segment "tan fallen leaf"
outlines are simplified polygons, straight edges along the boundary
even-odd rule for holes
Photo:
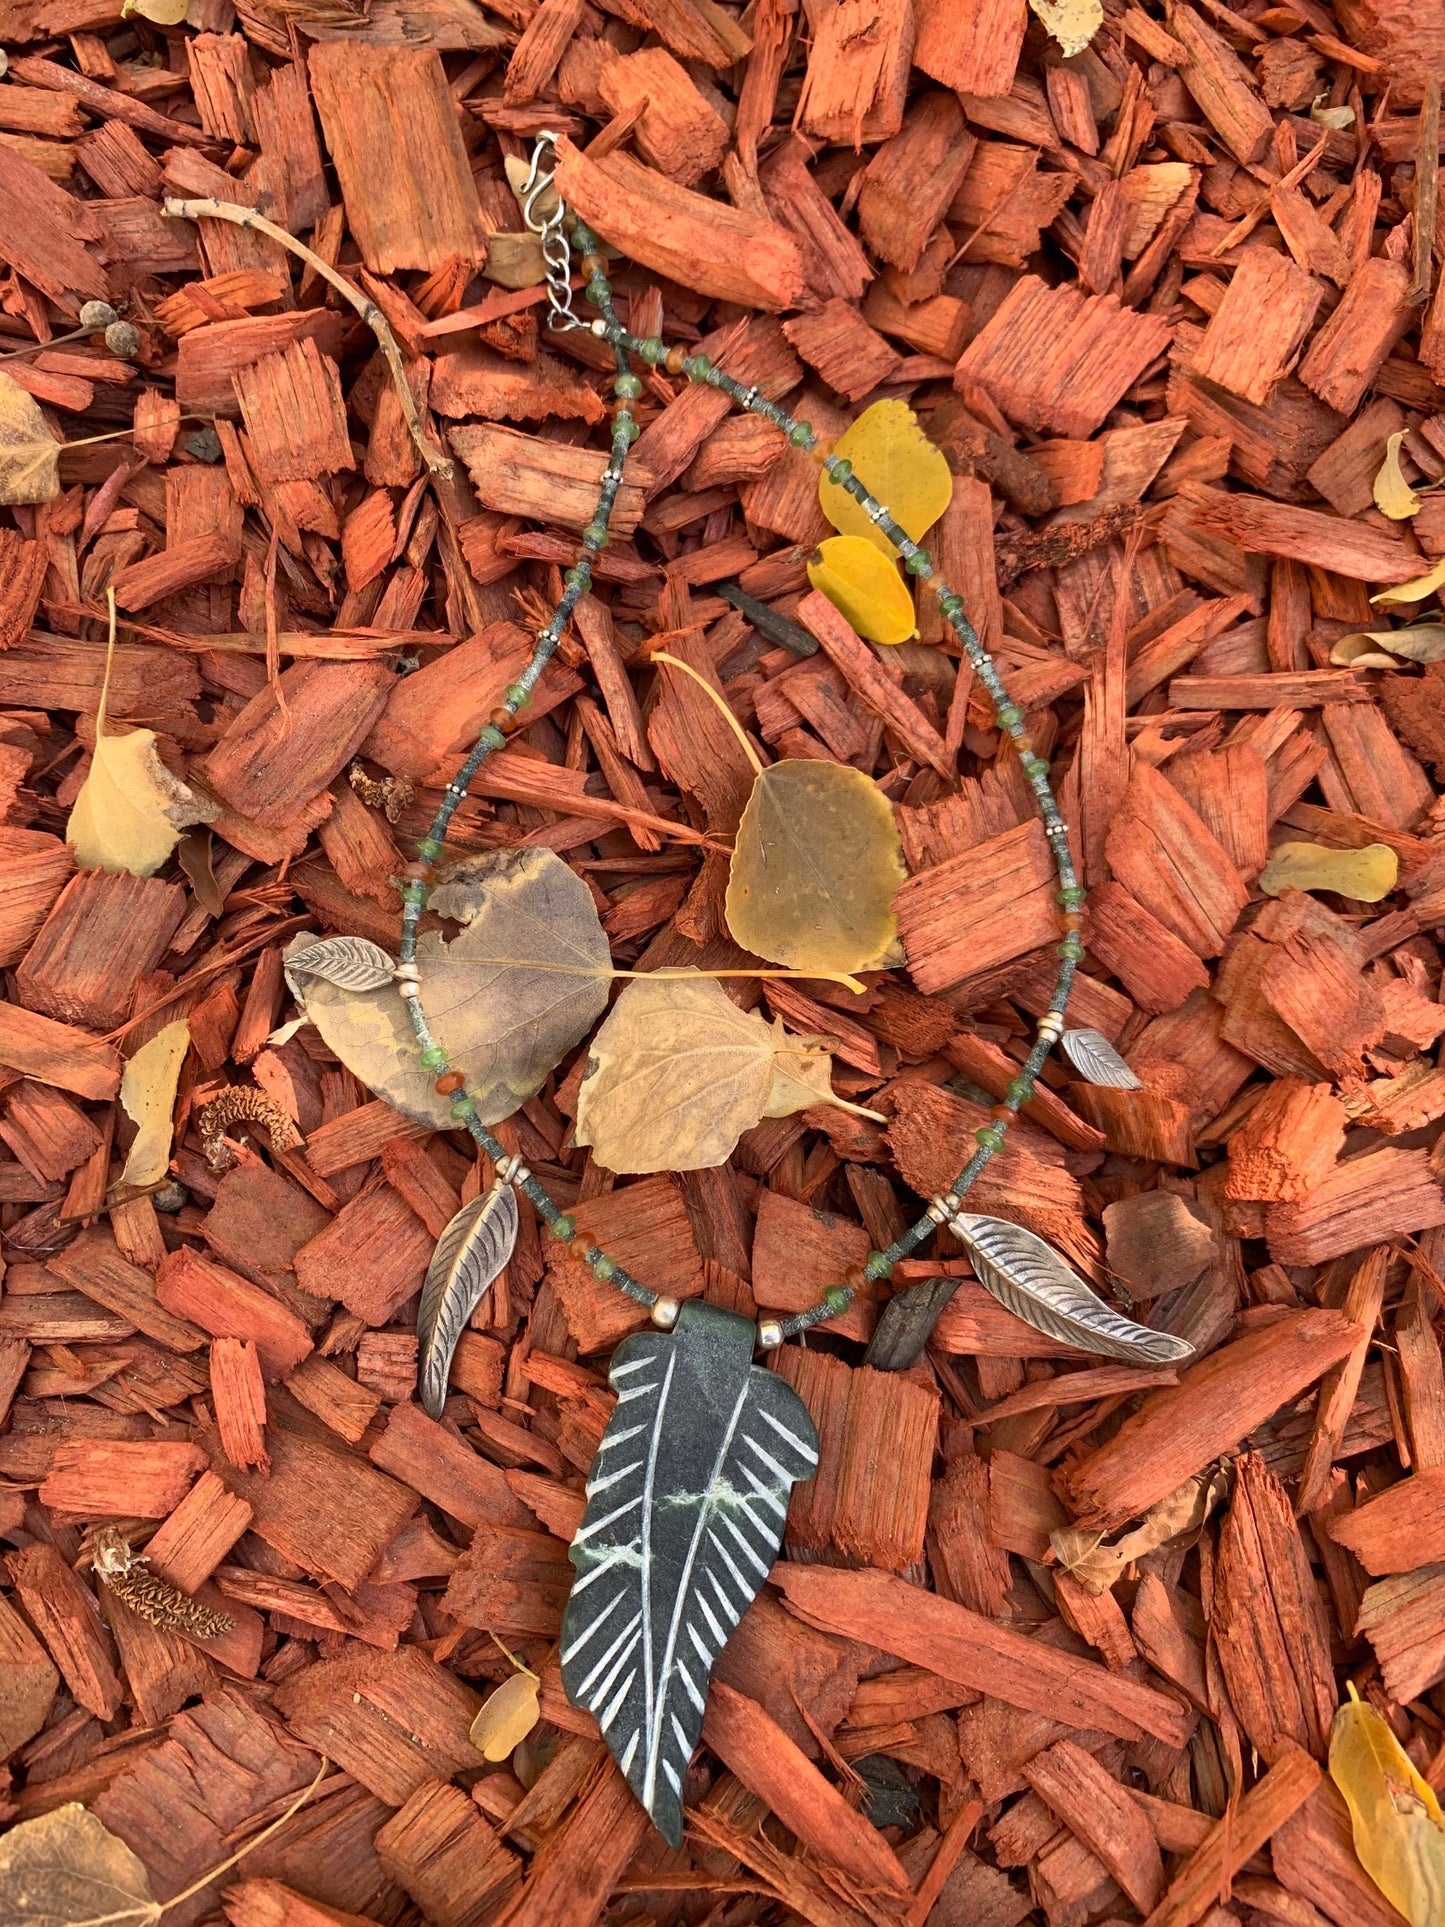
[[[1350,1812],[1355,1853],[1372,1881],[1411,1927],[1438,1927],[1445,1915],[1445,1821],[1435,1791],[1420,1774],[1383,1716],[1370,1702],[1360,1700],[1353,1683],[1349,1681],[1350,1699],[1335,1713],[1330,1736],[1328,1769]]]
[[[1418,603],[1438,593],[1445,584],[1445,557],[1441,557],[1426,573],[1398,585],[1388,587],[1370,597],[1372,604],[1389,607],[1404,603]]]
[[[1109,1590],[1131,1563],[1175,1539],[1199,1530],[1222,1499],[1229,1483],[1224,1469],[1216,1467],[1200,1471],[1152,1508],[1136,1526],[1110,1546],[1103,1543],[1104,1535],[1072,1527],[1058,1528],[1050,1536],[1050,1546],[1060,1565],[1088,1591],[1097,1595]]]
[[[780,1023],[738,1008],[712,979],[701,975],[643,976],[628,984],[593,1041],[578,1095],[576,1137],[606,1169],[623,1174],[713,1168],[725,1162],[742,1134],[766,1116],[784,1116],[821,1102],[844,1105],[831,1091],[825,1068],[829,1060],[819,1046],[788,1036]]]
[[[1400,463],[1400,448],[1404,438],[1404,431],[1398,431],[1387,438],[1385,458],[1373,481],[1373,496],[1376,507],[1391,520],[1405,520],[1417,514],[1423,504],[1421,496],[1406,481]]]
[[[1361,902],[1376,903],[1392,892],[1398,883],[1399,859],[1394,849],[1376,842],[1357,849],[1338,849],[1302,840],[1278,844],[1257,880],[1261,891],[1276,897],[1289,887],[1305,891],[1328,890]]]
[[[16,1826],[0,1839],[0,1919],[17,1927],[149,1927],[163,1911],[153,1895],[145,1867],[133,1851],[81,1805],[71,1801]]]
[[[1370,632],[1361,632],[1339,638],[1331,648],[1329,659],[1332,665],[1362,669],[1396,669],[1399,660],[1384,649],[1376,635]]]
[[[220,809],[173,776],[156,753],[156,732],[143,728],[120,734],[106,734],[107,701],[115,638],[114,591],[109,594],[111,633],[96,723],[96,739],[89,771],[76,796],[66,828],[66,839],[74,848],[80,867],[150,877],[167,861],[186,828],[216,819]]]
[[[753,953],[800,971],[854,972],[885,967],[898,933],[892,903],[906,875],[892,806],[869,776],[845,764],[802,759],[781,762],[761,771],[738,826],[724,907],[733,939]]]
[[[1090,43],[1103,20],[1102,0],[1030,0],[1031,8],[1067,59],[1083,51]]]
[[[523,1668],[503,1681],[484,1701],[470,1728],[470,1740],[487,1761],[499,1762],[507,1758],[518,1744],[534,1729],[539,1717],[538,1697],[540,1684],[538,1676]]]
[[[172,1116],[181,1069],[190,1041],[189,1024],[183,1017],[167,1025],[136,1052],[126,1065],[118,1094],[126,1114],[138,1127],[119,1180],[121,1187],[144,1187],[158,1182],[166,1176],[172,1144]]]
[[[158,26],[177,26],[186,20],[190,0],[125,0],[122,9],[122,18],[130,18],[138,15]]]
[[[37,401],[8,374],[0,370],[0,505],[32,505],[55,500],[60,488],[58,461],[61,444],[48,427]]]

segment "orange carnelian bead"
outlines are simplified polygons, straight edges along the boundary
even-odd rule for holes
[[[674,376],[680,375],[683,371],[683,365],[686,358],[686,352],[681,346],[675,346],[668,350],[664,364],[667,373]]]
[[[1005,1103],[998,1103],[991,1107],[990,1112],[991,1119],[998,1123],[1009,1124],[1014,1120],[1016,1114],[1012,1107]]]
[[[1084,926],[1084,916],[1082,910],[1072,909],[1062,913],[1059,918],[1060,928],[1066,932],[1077,932],[1082,930]]]
[[[407,880],[430,881],[434,874],[433,866],[422,861],[411,861],[402,866],[401,873]]]
[[[867,1292],[869,1281],[866,1273],[862,1266],[853,1266],[846,1270],[844,1276],[844,1282],[855,1294]]]
[[[465,1083],[465,1076],[457,1071],[448,1071],[435,1080],[434,1089],[439,1095],[450,1096],[461,1089]]]
[[[498,706],[491,711],[488,719],[492,725],[500,729],[504,729],[516,723],[514,712],[503,706]]]
[[[570,1241],[568,1247],[569,1253],[574,1257],[585,1260],[588,1252],[595,1247],[596,1241],[592,1233],[585,1230],[579,1230]]]

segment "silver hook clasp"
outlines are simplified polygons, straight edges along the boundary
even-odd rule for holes
[[[573,310],[570,268],[570,249],[564,226],[566,209],[554,187],[554,168],[544,170],[543,159],[550,149],[555,154],[556,135],[545,128],[537,135],[528,176],[519,194],[525,226],[539,237],[544,261],[550,311],[547,325],[558,332],[588,326]]]

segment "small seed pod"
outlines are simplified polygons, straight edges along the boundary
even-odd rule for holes
[[[83,304],[80,310],[79,319],[82,328],[93,332],[106,330],[119,321],[118,313],[109,303],[101,300],[89,300]]]
[[[106,326],[104,333],[105,346],[120,359],[132,359],[140,352],[141,338],[135,325],[116,319]]]

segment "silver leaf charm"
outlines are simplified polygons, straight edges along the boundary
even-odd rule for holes
[[[320,941],[306,948],[293,950],[285,957],[283,967],[287,983],[298,1002],[302,1001],[303,992],[300,980],[306,977],[318,978],[347,991],[362,992],[373,990],[391,981],[395,965],[393,960],[380,946],[362,937],[345,935]]]
[[[586,1485],[588,1507],[568,1555],[577,1571],[563,1621],[560,1660],[568,1701],[592,1712],[617,1763],[663,1837],[677,1848],[683,1839],[682,1780],[701,1730],[712,1667],[765,1580],[780,1547],[792,1485],[817,1468],[817,1437],[805,1406],[783,1377],[752,1364],[757,1332],[751,1322],[701,1300],[684,1303],[672,1334],[646,1331],[626,1339],[613,1355],[608,1375],[619,1396]]]
[[[435,1248],[423,1286],[418,1314],[419,1390],[422,1406],[434,1418],[440,1418],[446,1396],[451,1362],[460,1336],[481,1298],[510,1259],[519,1232],[518,1204],[511,1186],[498,1180],[487,1193],[463,1207],[446,1226]]]
[[[1192,1357],[1194,1346],[1179,1337],[1133,1323],[1102,1300],[1046,1242],[1028,1230],[1007,1220],[958,1212],[946,1221],[965,1246],[979,1282],[1013,1314],[1047,1335],[1076,1348],[1138,1364],[1165,1366]]]
[[[1067,1059],[1085,1081],[1094,1086],[1124,1090],[1139,1090],[1144,1087],[1123,1057],[1100,1031],[1094,1028],[1083,1027],[1065,1031],[1060,1040],[1060,1048]]]

